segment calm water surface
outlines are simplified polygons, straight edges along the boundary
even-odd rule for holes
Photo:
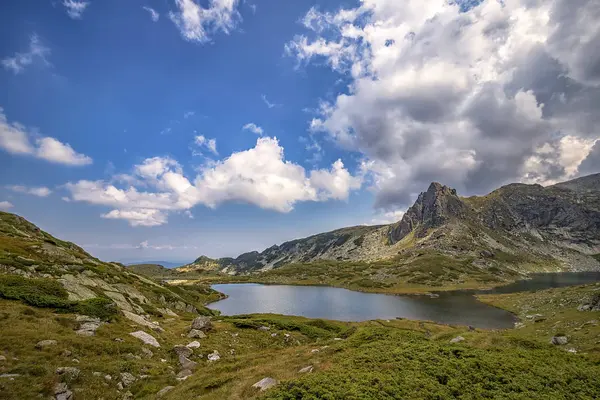
[[[218,310],[225,315],[260,313],[269,313],[348,321],[361,321],[377,319],[393,319],[398,317],[416,320],[426,320],[447,324],[468,325],[488,329],[513,327],[516,317],[509,312],[487,305],[476,300],[472,291],[458,291],[439,294],[437,298],[426,296],[399,296],[356,292],[345,289],[328,287],[279,285],[243,284],[217,284],[212,286],[217,291],[227,294],[228,298],[209,305],[211,309]],[[507,293],[589,283],[600,280],[600,273],[563,273],[559,274],[535,274],[531,280],[519,282],[484,293]]]

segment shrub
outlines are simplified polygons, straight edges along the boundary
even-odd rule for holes
[[[37,307],[58,308],[65,308],[69,306],[68,295],[67,291],[57,281],[49,279],[30,279],[15,275],[2,275],[0,278],[0,297],[15,300],[20,300],[29,305]]]

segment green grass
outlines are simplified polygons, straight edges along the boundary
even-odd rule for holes
[[[594,258],[599,261],[600,261],[600,254],[596,254],[592,256]]]

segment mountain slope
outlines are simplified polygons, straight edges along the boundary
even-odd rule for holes
[[[207,260],[221,271],[231,274],[240,274],[277,269],[287,265],[331,261],[345,262],[389,260],[397,259],[399,268],[420,252],[434,253],[453,258],[470,259],[474,267],[487,269],[507,267],[518,272],[576,270],[600,270],[600,263],[592,256],[600,252],[600,173],[547,187],[538,185],[512,184],[500,188],[485,196],[460,197],[455,190],[434,182],[418,198],[399,222],[389,225],[351,227],[288,242],[268,248],[262,252],[245,253],[236,258],[213,260],[203,258],[201,264],[192,263],[179,270],[189,272],[197,270],[204,271]]]

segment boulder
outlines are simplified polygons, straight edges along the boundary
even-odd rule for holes
[[[556,345],[566,345],[568,342],[568,338],[565,336],[555,336],[551,338],[550,343]]]
[[[54,396],[55,400],[69,400],[73,399],[73,394],[69,389],[66,383],[62,382],[60,382],[55,384],[54,389]]]
[[[210,317],[204,316],[199,316],[193,320],[191,327],[191,329],[199,330],[204,332],[209,331],[212,327],[212,321],[211,323]]]
[[[184,369],[177,374],[176,377],[177,380],[182,381],[186,379],[193,374],[191,370]]]
[[[192,355],[193,354],[193,350],[190,348],[186,346],[182,345],[176,345],[173,347],[173,351],[178,355],[176,356],[181,356],[188,357]]]
[[[299,370],[299,373],[311,373],[314,369],[315,368],[311,365],[306,367],[305,367]]]
[[[450,343],[457,343],[461,342],[465,340],[465,338],[461,336],[458,336],[450,340]]]
[[[164,329],[163,329],[158,325],[154,323],[149,321],[145,318],[141,316],[126,310],[122,310],[123,315],[128,319],[134,322],[139,325],[147,327],[155,331],[160,332],[164,332]]]
[[[120,373],[121,381],[124,387],[127,387],[131,385],[137,380],[135,377],[135,376],[128,372],[122,372],[124,373]]]
[[[197,338],[201,339],[202,338],[206,338],[206,334],[202,331],[197,329],[191,329],[188,334],[187,337],[190,338]]]
[[[213,350],[215,351],[207,356],[209,362],[211,362],[216,361],[220,359],[220,355],[218,351],[217,350]]]
[[[180,355],[179,358],[179,362],[183,370],[195,370],[197,366],[197,363],[187,358],[186,356]]]
[[[155,347],[160,347],[160,345],[156,339],[154,337],[143,331],[138,331],[130,333],[130,335],[139,339],[146,344]]]
[[[261,380],[253,385],[252,386],[252,387],[260,389],[262,391],[264,391],[276,385],[277,385],[278,381],[270,377],[266,377]]]
[[[83,315],[76,316],[76,321],[80,323],[79,329],[76,332],[77,335],[84,336],[91,336],[95,335],[95,331],[100,327],[102,323],[100,319],[87,316]]]
[[[40,341],[35,345],[36,349],[42,349],[46,347],[57,345],[58,342],[55,340],[43,340],[41,341]]]
[[[262,326],[258,328],[258,330],[263,331],[270,331],[270,327],[266,326]]]
[[[196,341],[194,341],[190,343],[185,346],[189,348],[191,349],[198,348],[201,346],[200,342]]]
[[[176,387],[172,386],[166,386],[158,392],[156,394],[156,398],[160,398],[164,396],[164,395]]]

